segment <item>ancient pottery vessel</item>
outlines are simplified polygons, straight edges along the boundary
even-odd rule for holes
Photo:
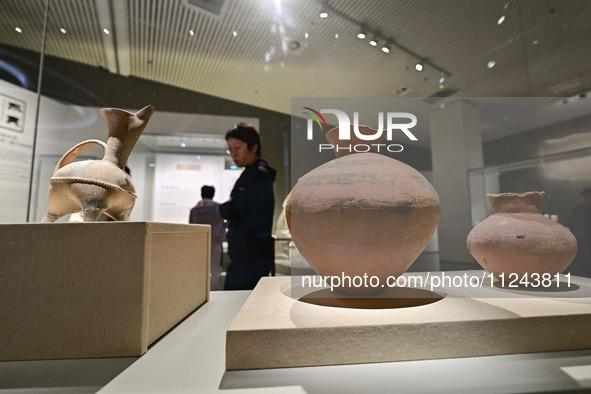
[[[577,242],[572,233],[565,227],[542,215],[541,209],[544,192],[530,192],[522,194],[511,193],[495,194],[487,194],[492,210],[492,214],[474,227],[467,237],[467,246],[471,254],[484,269],[498,278],[503,274],[505,281],[511,278],[535,279],[538,275],[549,274],[553,276],[565,270],[575,257],[577,250]]]
[[[61,157],[50,180],[50,185],[48,195],[48,209],[42,221],[47,222],[53,222],[63,216],[82,211],[85,221],[96,221],[103,213],[115,220],[122,221],[128,220],[136,198],[135,190],[132,179],[124,170],[128,157],[154,111],[153,106],[147,106],[136,113],[132,113],[118,109],[102,109],[101,113],[106,118],[108,125],[108,139],[106,144],[99,140],[90,140],[84,141],[73,147]],[[98,146],[104,148],[104,156],[102,160],[89,160],[74,162],[73,160],[86,150],[94,146]]]
[[[427,245],[437,226],[440,212],[439,198],[431,185],[424,176],[410,166],[381,154],[369,152],[341,155],[337,158],[316,168],[300,178],[290,193],[286,210],[286,215],[292,238],[301,254],[320,276],[355,277],[359,278],[376,276],[381,286],[340,286],[341,291],[359,294],[381,291],[389,276],[398,276],[405,272]],[[326,135],[330,142],[339,129],[333,129]],[[376,131],[363,126],[367,134],[375,134]]]

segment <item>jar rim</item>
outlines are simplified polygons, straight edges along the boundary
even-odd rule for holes
[[[545,193],[544,191],[530,191],[532,192],[520,193],[510,193],[486,194],[492,209],[492,213],[502,213],[500,212],[508,213],[512,212],[531,213],[541,213],[542,209],[542,200]]]

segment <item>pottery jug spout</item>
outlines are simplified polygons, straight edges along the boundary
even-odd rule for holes
[[[123,169],[132,150],[147,124],[154,111],[153,105],[148,105],[135,113],[131,113],[123,110],[112,108],[101,109],[101,113],[107,121],[108,127],[108,133],[107,148],[105,152],[104,160],[110,161],[122,169]]]

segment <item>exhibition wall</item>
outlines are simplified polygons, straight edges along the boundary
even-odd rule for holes
[[[27,208],[27,203],[29,196],[29,182],[32,154],[36,108],[36,95],[0,80],[0,102],[3,119],[11,116],[8,107],[19,108],[14,110],[18,115],[16,127],[6,127],[7,123],[0,124],[0,180],[2,185],[0,195],[2,203],[0,209],[0,215],[2,222],[7,223],[26,220]]]
[[[222,202],[228,200],[233,186],[241,173],[242,169],[234,168],[225,169],[226,159],[222,156],[167,154],[156,154],[152,213],[151,217],[153,221],[179,223],[188,222],[189,210],[201,199],[200,190],[202,185],[214,186],[216,191],[213,199]]]
[[[145,104],[152,104],[157,109],[129,159],[138,196],[131,220],[150,220],[152,184],[141,185],[142,174],[146,174],[149,181],[153,176],[154,168],[149,166],[154,161],[155,153],[202,154],[222,155],[226,157],[224,136],[227,130],[236,123],[245,122],[252,124],[259,129],[263,143],[263,156],[277,171],[277,179],[275,183],[276,204],[275,211],[277,216],[281,211],[281,202],[289,191],[289,134],[290,116],[286,115],[146,80],[112,74],[107,71],[64,60],[45,57],[45,72],[41,91],[42,100],[73,108],[73,115],[60,118],[51,105],[47,109],[48,114],[55,114],[61,120],[76,121],[71,124],[63,123],[60,127],[52,125],[53,131],[45,129],[43,123],[39,123],[37,150],[41,150],[45,154],[57,155],[56,162],[63,153],[76,143],[88,138],[107,140],[106,124],[99,112],[101,108],[118,108],[135,111]],[[16,48],[5,48],[0,50],[7,59],[21,66],[38,60],[38,54]],[[198,147],[190,147],[190,141],[201,139],[194,136],[216,137],[215,147],[200,142]],[[37,96],[29,90],[1,80],[12,89],[20,89],[29,93],[33,103]],[[65,129],[69,130],[65,142],[62,137],[54,139],[55,133]],[[176,141],[180,142],[181,138],[188,138],[188,148],[181,148],[180,144],[171,145]],[[34,111],[30,110],[32,119],[28,124],[34,134]],[[43,213],[31,216],[30,221],[39,221]],[[87,124],[82,124],[78,117],[88,116]],[[26,213],[13,221],[26,221]],[[58,70],[61,76],[67,75],[67,80],[55,77]],[[44,118],[44,110],[42,105],[40,117]],[[48,148],[41,145],[48,143]],[[97,150],[96,155],[103,155]]]
[[[60,157],[70,148],[83,140],[92,139],[106,140],[107,131],[105,119],[100,115],[100,108],[84,107],[61,103],[46,97],[41,98],[38,119],[36,119],[37,96],[30,91],[0,80],[0,104],[2,108],[1,119],[18,119],[0,126],[0,181],[2,193],[0,213],[0,223],[21,223],[27,221],[27,202],[30,198],[30,221],[41,221],[46,209],[49,180]],[[200,190],[204,184],[216,186],[215,201],[227,201],[234,182],[241,170],[231,168],[225,155],[171,153],[159,155],[140,142],[129,158],[128,164],[138,196],[131,220],[140,221],[150,220],[177,223],[187,223],[189,210],[201,199]],[[177,129],[181,129],[184,123],[195,123],[207,128],[216,123],[222,125],[219,129],[243,119],[258,127],[258,119],[207,116],[167,113],[157,114],[152,130],[153,135],[158,133],[163,124],[174,123]],[[92,148],[83,154],[82,159],[101,159],[103,154],[102,149]],[[40,131],[36,138],[34,170],[31,175],[34,136],[36,126]],[[176,214],[170,214],[171,203],[176,205]],[[223,135],[218,135],[223,143]]]

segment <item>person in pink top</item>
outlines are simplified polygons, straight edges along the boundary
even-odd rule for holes
[[[201,194],[202,200],[198,202],[196,206],[192,208],[190,212],[189,223],[194,224],[207,224],[211,226],[211,265],[210,290],[223,290],[223,281],[221,275],[223,270],[222,257],[222,243],[226,241],[226,224],[220,213],[219,208],[220,204],[212,200],[215,193],[215,187],[206,185],[201,188]]]

